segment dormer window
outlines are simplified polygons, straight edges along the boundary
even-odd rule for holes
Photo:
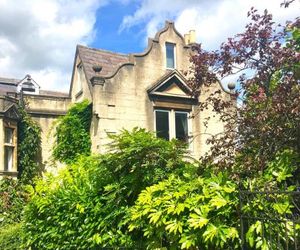
[[[23,79],[18,83],[17,90],[19,93],[32,94],[39,94],[39,92],[40,86],[32,79],[30,75],[26,75],[24,79]]]
[[[170,43],[166,43],[166,67],[170,69],[174,69],[175,67],[175,44]]]

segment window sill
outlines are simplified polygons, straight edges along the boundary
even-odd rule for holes
[[[6,176],[17,177],[18,175],[18,171],[14,171],[8,170],[9,171],[5,170],[0,170],[0,176]]]

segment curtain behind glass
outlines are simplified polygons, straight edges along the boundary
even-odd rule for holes
[[[169,112],[165,111],[156,111],[156,131],[157,137],[167,139],[165,140],[169,140],[170,136],[169,135]]]
[[[187,113],[175,112],[175,118],[176,134],[176,138],[179,140],[186,142],[188,142],[188,126]]]

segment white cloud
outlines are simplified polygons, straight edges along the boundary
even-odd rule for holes
[[[87,44],[93,40],[94,32],[94,26],[96,19],[96,12],[98,8],[106,4],[108,0],[87,0],[83,1],[77,0],[25,0],[0,0],[0,76],[16,78],[22,78],[28,73],[45,89],[55,89],[67,91],[69,87],[76,43]]]
[[[145,24],[144,29],[148,36],[153,37],[157,31],[162,27],[166,19],[175,19],[176,27],[182,34],[191,29],[195,29],[197,34],[197,41],[203,43],[205,48],[214,48],[226,38],[242,31],[246,23],[246,13],[253,5],[261,10],[267,8],[273,13],[276,21],[283,21],[297,16],[300,8],[300,1],[295,1],[288,9],[280,8],[280,3],[284,0],[216,0],[212,1],[206,0],[162,0],[156,1],[148,0],[28,0],[0,0],[0,77],[22,78],[28,73],[45,89],[54,89],[68,91],[69,87],[76,43],[89,44],[93,41],[95,34],[96,13],[99,8],[109,3],[129,5],[133,3],[139,7],[133,14],[124,17],[120,30],[129,29],[134,25]]]
[[[134,14],[124,17],[121,29],[127,29],[142,22],[146,24],[147,36],[153,37],[158,29],[162,27],[166,19],[174,19],[176,27],[182,34],[186,33],[191,29],[196,29],[197,41],[202,43],[205,49],[214,49],[227,38],[241,32],[248,21],[246,16],[252,5],[260,11],[267,9],[272,13],[276,22],[283,22],[286,20],[295,18],[299,15],[300,5],[300,1],[296,1],[288,8],[280,7],[280,3],[284,0],[251,0],[247,1],[243,0],[221,0],[211,1],[207,0],[197,1],[191,0],[187,1],[177,0],[170,1],[166,0],[155,1],[147,0],[142,0],[139,7]]]

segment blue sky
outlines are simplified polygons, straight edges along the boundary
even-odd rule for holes
[[[138,8],[138,3],[134,2],[126,4],[123,4],[119,2],[111,2],[111,3],[98,10],[96,14],[97,18],[95,25],[96,29],[96,34],[95,38],[91,44],[90,42],[90,46],[103,49],[117,52],[126,53],[138,52],[143,50],[145,45],[143,38],[145,37],[147,31],[143,29],[144,22],[131,28],[120,31],[120,27],[123,21],[123,17],[129,14],[133,14]]]
[[[26,74],[31,74],[34,80],[44,89],[68,91],[70,82],[76,45],[80,44],[96,48],[125,53],[133,53],[142,52],[147,46],[147,37],[154,37],[155,33],[164,26],[165,20],[171,20],[175,22],[175,26],[182,35],[191,29],[195,29],[197,42],[202,43],[204,48],[209,50],[214,49],[227,38],[241,32],[248,21],[246,15],[247,11],[253,6],[260,11],[267,9],[272,13],[276,22],[284,22],[300,15],[300,1],[296,0],[289,8],[285,9],[280,7],[281,0],[156,0],[27,0],[0,0],[0,76],[5,77],[22,79]]]

